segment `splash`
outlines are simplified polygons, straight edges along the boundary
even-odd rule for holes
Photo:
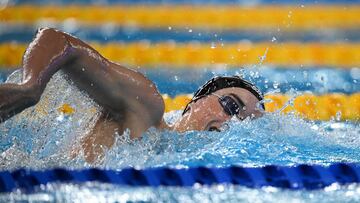
[[[326,165],[335,162],[358,162],[360,153],[358,149],[360,145],[359,129],[356,124],[348,123],[338,123],[334,122],[316,123],[303,120],[293,115],[267,114],[261,118],[254,120],[246,120],[241,122],[234,119],[227,124],[228,129],[222,132],[201,132],[195,131],[182,134],[168,131],[164,132],[159,132],[153,129],[144,135],[143,139],[134,141],[130,143],[117,145],[108,152],[103,164],[104,167],[114,169],[129,166],[141,168],[160,166],[181,167],[204,166],[223,167],[231,165],[254,166],[262,166],[270,164],[285,165],[292,165],[301,163],[318,164],[322,164]],[[173,112],[172,114],[180,114],[180,112]],[[346,137],[343,136],[345,131]]]
[[[302,203],[323,202],[359,202],[360,198],[360,185],[354,184],[343,186],[336,184],[331,185],[321,190],[308,191],[304,190],[285,190],[272,187],[265,187],[258,189],[253,189],[239,186],[229,185],[224,185],[202,186],[196,185],[193,187],[159,187],[155,188],[149,187],[121,187],[107,184],[95,183],[88,183],[83,185],[71,184],[48,184],[38,188],[34,194],[27,194],[20,191],[15,191],[8,194],[0,194],[0,202],[7,202],[83,202],[91,200],[98,202],[275,202],[279,203],[296,202]]]
[[[50,81],[39,103],[0,125],[1,143],[0,168],[5,170],[23,167],[42,169],[56,167],[75,168],[94,167],[114,169],[119,169],[130,166],[140,168],[161,166],[176,167],[208,166],[223,167],[231,165],[254,166],[261,166],[270,164],[291,165],[302,163],[326,165],[335,162],[360,162],[360,132],[359,123],[335,122],[337,121],[319,122],[307,121],[290,114],[282,115],[278,113],[268,114],[255,120],[246,120],[241,122],[234,119],[227,123],[228,129],[221,132],[204,132],[192,131],[181,134],[171,131],[160,131],[152,129],[145,133],[141,139],[131,140],[128,132],[117,137],[115,146],[106,152],[102,161],[95,164],[86,163],[81,155],[75,158],[69,158],[69,150],[74,147],[78,147],[80,138],[92,128],[100,112],[101,108],[85,94],[68,82],[62,73],[57,73]],[[170,123],[175,122],[181,115],[181,111],[165,113],[165,120]],[[72,114],[66,115],[57,109],[65,104],[75,109]],[[13,82],[18,81],[22,72],[18,72],[8,79]]]
[[[79,142],[81,136],[87,133],[95,123],[99,115],[101,108],[83,92],[78,89],[66,79],[62,72],[58,72],[52,78],[48,84],[38,104],[23,111],[0,125],[0,133],[1,137],[0,148],[1,153],[0,158],[0,166],[2,169],[13,168],[24,166],[37,168],[44,167],[58,166],[57,162],[61,159],[60,163],[65,162],[66,158],[69,154],[68,152],[74,144]],[[8,77],[6,83],[21,83],[22,71],[18,70]],[[73,112],[75,108],[77,112]]]

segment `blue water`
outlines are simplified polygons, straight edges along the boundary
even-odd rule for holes
[[[248,69],[233,67],[228,68],[224,67],[200,69],[179,68],[175,69],[168,68],[142,69],[137,69],[143,73],[156,84],[159,90],[163,94],[167,94],[173,97],[180,94],[191,94],[195,92],[199,86],[203,84],[212,77],[220,75],[241,75],[246,79],[255,83],[264,93],[289,93],[310,91],[315,94],[323,94],[335,92],[349,94],[360,91],[360,68],[341,69],[327,68],[280,68],[265,66],[259,66]],[[4,82],[6,78],[11,72],[11,70],[0,71],[0,82]]]
[[[173,41],[180,43],[198,42],[203,43],[219,42],[226,43],[232,43],[242,41],[250,42],[254,43],[259,42],[268,42],[277,43],[293,41],[310,42],[332,42],[336,41],[349,42],[349,41],[356,42],[360,41],[359,29],[320,32],[312,30],[301,32],[282,32],[270,30],[262,32],[256,32],[249,30],[219,30],[215,32],[208,30],[191,28],[191,32],[189,32],[190,28],[176,28],[170,27],[165,29],[157,28],[124,27],[104,24],[101,28],[85,26],[80,27],[70,22],[61,24],[56,27],[74,35],[87,42],[109,43],[122,42],[137,42],[141,40],[145,40],[154,43]],[[30,43],[38,27],[28,26],[0,25],[0,43],[7,42]],[[6,29],[1,29],[1,27],[6,27]],[[42,25],[45,26],[52,26],[50,25]]]
[[[260,167],[268,164],[293,165],[302,163],[326,165],[335,162],[360,162],[360,123],[334,120],[324,122],[304,120],[293,115],[268,114],[256,120],[240,122],[233,120],[227,123],[221,133],[213,132],[189,132],[182,134],[151,129],[138,140],[130,140],[127,133],[118,138],[115,147],[106,152],[103,161],[92,164],[86,163],[81,155],[76,158],[69,158],[69,151],[78,145],[80,138],[93,124],[100,109],[91,99],[63,79],[62,74],[57,74],[49,84],[39,104],[26,110],[19,115],[0,125],[0,170],[11,170],[22,167],[37,169],[48,169],[53,167],[76,168],[98,167],[118,170],[127,167],[143,168],[160,166],[173,167],[209,166],[220,167],[235,165]],[[84,185],[55,183],[41,186],[35,189],[35,193],[28,194],[19,190],[0,195],[0,202],[238,202],[360,202],[360,184],[341,186],[335,184],[321,190],[311,191],[293,191],[267,187],[256,189],[230,185],[216,185],[209,187],[197,185],[191,188],[169,187],[152,188],[146,187],[138,188],[122,187],[92,182]],[[38,26],[48,26],[55,27],[75,35],[86,41],[102,43],[115,42],[135,42],[141,40],[156,43],[170,40],[179,43],[199,42],[204,43],[231,43],[245,40],[252,43],[261,42],[279,43],[292,41],[309,42],[358,42],[360,38],[358,27],[347,30],[313,30],[294,32],[287,30],[270,30],[261,32],[242,30],[207,30],[184,28],[159,29],[155,28],[143,29],[136,27],[119,27],[109,24],[98,27],[90,27],[67,21],[55,25],[49,21],[39,22],[35,25],[28,26],[0,23],[0,43],[29,43]],[[360,91],[360,69],[355,67],[344,70],[324,67],[267,67],[255,65],[249,69],[222,66],[210,67],[200,70],[161,68],[165,69],[139,69],[147,76],[156,83],[161,93],[173,96],[192,93],[207,80],[215,75],[241,75],[255,83],[265,93],[286,93],[295,95],[308,91],[317,94],[323,94],[337,92],[349,94]],[[1,9],[8,5],[35,4],[49,4],[64,5],[75,4],[192,4],[196,5],[209,4],[226,4],[252,6],[256,5],[277,4],[306,7],[314,5],[327,4],[353,5],[359,4],[360,0],[303,0],[299,1],[277,0],[259,0],[255,1],[233,0],[151,0],[80,0],[76,1],[62,0],[20,0],[8,1],[0,1]],[[75,108],[76,113],[70,116],[63,115],[56,109],[66,102]],[[172,112],[165,115],[167,122],[172,123],[180,116],[180,112]],[[4,82],[10,71],[0,71],[0,83]],[[20,74],[13,76],[12,81],[18,81]]]
[[[96,120],[99,107],[89,98],[64,79],[62,73],[57,73],[50,81],[38,105],[25,111],[0,125],[0,170],[9,170],[22,167],[36,169],[46,169],[54,167],[75,168],[95,167],[118,170],[127,167],[147,168],[160,166],[173,167],[209,166],[220,167],[235,165],[260,167],[268,164],[287,165],[294,165],[302,163],[326,165],[335,162],[360,162],[360,123],[340,122],[335,119],[327,122],[311,121],[304,120],[293,115],[268,114],[253,121],[247,120],[240,122],[234,119],[226,124],[222,132],[189,132],[181,134],[173,132],[151,129],[138,140],[130,140],[127,133],[118,137],[115,147],[106,152],[103,161],[92,164],[86,163],[81,155],[73,159],[69,157],[69,151],[78,145],[80,138]],[[216,185],[209,187],[196,185],[190,188],[170,187],[151,188],[147,187],[137,188],[121,187],[93,182],[80,185],[71,183],[65,184],[52,183],[35,188],[35,193],[24,193],[20,190],[0,195],[0,202],[19,202],[23,201],[46,202],[81,202],[90,200],[108,202],[262,202],[321,202],[325,199],[329,202],[358,202],[360,198],[360,185],[339,186],[335,184],[321,190],[313,191],[293,191],[267,187],[255,189],[229,185]],[[318,93],[328,93],[337,90],[350,93],[359,91],[358,81],[359,77],[358,68],[347,71],[329,69],[301,70],[260,68],[249,70],[234,69],[230,70],[222,69],[195,71],[196,79],[187,77],[185,70],[160,70],[154,71],[142,70],[149,78],[153,79],[161,92],[173,95],[180,93],[189,93],[204,81],[213,75],[222,74],[241,74],[255,82],[266,92],[277,92],[295,94],[308,90]],[[56,108],[67,102],[76,109],[76,113],[70,116],[63,116]],[[171,124],[180,116],[180,111],[165,114],[165,120]],[[10,81],[19,81],[22,73],[11,75]],[[3,77],[9,74],[3,72]]]
[[[120,187],[106,184],[90,183],[85,185],[67,184],[51,184],[44,186],[34,194],[25,194],[19,191],[14,192],[6,195],[0,195],[0,202],[33,202],[82,202],[86,201],[103,202],[206,202],[235,202],[247,202],[251,203],[256,202],[274,202],[281,203],[296,202],[300,203],[319,202],[332,202],[336,203],[343,202],[360,202],[360,190],[358,185],[339,186],[335,184],[328,187],[323,190],[309,191],[299,191],[283,190],[271,187],[265,187],[261,189],[251,189],[239,186],[223,185],[217,185],[210,187],[204,187],[196,186],[191,188],[169,187],[152,188],[148,187],[133,188],[129,187]]]
[[[291,114],[286,116],[275,113],[266,115],[253,121],[248,120],[240,122],[235,119],[224,125],[225,130],[219,133],[215,132],[199,132],[195,131],[182,134],[176,132],[160,131],[151,128],[140,140],[130,140],[127,133],[119,137],[116,146],[106,152],[106,156],[102,162],[91,164],[86,163],[81,156],[75,159],[70,159],[68,151],[78,143],[82,135],[89,129],[96,119],[100,108],[88,97],[64,79],[62,73],[57,73],[49,83],[39,104],[29,109],[0,125],[1,138],[0,143],[0,161],[2,169],[11,169],[21,167],[28,167],[37,169],[54,167],[79,168],[94,166],[102,168],[119,169],[130,166],[142,168],[154,166],[184,167],[199,166],[213,166],[220,167],[232,165],[261,166],[269,164],[292,165],[301,163],[326,164],[337,162],[360,162],[360,130],[359,123],[345,122],[334,120],[325,122],[304,120]],[[327,89],[341,83],[343,77],[350,77],[349,73],[336,74],[340,80],[335,80],[330,70],[319,71],[324,78],[332,78],[332,80],[323,79],[322,88]],[[70,116],[64,116],[56,109],[66,102],[75,108],[76,113]],[[271,70],[263,69],[262,75],[268,71],[272,71],[270,79],[275,79],[280,76],[284,77],[278,82],[287,84],[282,80],[287,80],[287,71]],[[180,111],[165,114],[166,121],[172,124],[180,115]],[[165,80],[157,79],[156,84],[161,89],[168,85]],[[267,91],[282,92],[281,85],[276,86],[272,85]],[[257,79],[262,78],[255,73],[246,73],[245,76]],[[11,81],[18,81],[21,77],[21,73],[13,75]],[[179,81],[186,86],[185,78],[179,74]],[[302,92],[290,85],[293,93],[298,94]],[[350,88],[357,89],[358,83],[350,83]],[[199,81],[207,77],[205,73],[203,77],[198,77]],[[173,87],[181,87],[174,81]],[[163,93],[172,93],[162,89]],[[196,87],[195,83],[187,86]],[[290,74],[295,72],[288,70]],[[311,78],[317,78],[313,74]],[[302,85],[298,85],[300,90]]]
[[[248,69],[232,68],[219,67],[215,69],[211,68],[207,69],[192,70],[186,69],[146,69],[140,70],[148,77],[157,84],[160,92],[174,96],[180,94],[190,94],[196,91],[198,87],[214,76],[221,75],[241,75],[246,79],[253,82],[255,84],[265,93],[275,92],[282,93],[289,93],[309,91],[315,94],[324,94],[334,92],[349,94],[360,91],[360,68],[345,69],[321,68],[307,68],[297,67],[284,69],[264,66],[260,66],[258,67],[252,67]]]

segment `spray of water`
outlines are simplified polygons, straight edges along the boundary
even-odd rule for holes
[[[93,164],[86,163],[81,155],[75,158],[69,158],[69,151],[74,147],[79,147],[79,141],[93,126],[99,114],[101,108],[86,95],[67,81],[62,73],[57,73],[49,83],[39,104],[25,111],[0,125],[1,142],[0,149],[0,168],[5,170],[23,167],[39,169],[55,167],[75,168],[94,167],[117,169],[131,166],[140,168],[160,166],[179,167],[204,166],[215,166],[220,167],[232,165],[255,166],[261,166],[269,164],[290,165],[302,163],[309,163],[326,164],[334,162],[358,162],[360,155],[360,139],[359,124],[333,121],[325,122],[316,122],[303,120],[295,115],[283,115],[279,112],[271,114],[267,113],[262,117],[255,120],[248,119],[241,122],[235,119],[227,123],[228,128],[221,132],[204,132],[192,131],[181,134],[171,131],[162,131],[151,129],[143,135],[142,139],[130,140],[128,132],[118,136],[114,147],[106,151],[103,160]],[[70,115],[64,115],[57,109],[65,103],[75,108],[75,112]],[[181,115],[180,111],[165,114],[165,120],[170,123],[175,122]],[[19,71],[7,81],[12,83],[22,77]]]

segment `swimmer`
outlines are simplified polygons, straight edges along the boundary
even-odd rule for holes
[[[23,75],[22,82],[18,84],[0,84],[0,123],[38,102],[48,82],[57,71],[62,70],[65,74],[79,89],[84,91],[103,108],[101,115],[91,132],[83,137],[81,144],[87,162],[94,162],[103,152],[104,147],[111,148],[115,141],[115,136],[123,134],[124,130],[129,129],[131,138],[139,138],[148,128],[153,127],[181,132],[196,130],[200,131],[204,130],[219,131],[223,123],[229,120],[234,116],[241,120],[248,117],[255,118],[261,116],[262,112],[257,105],[264,97],[255,86],[239,77],[216,77],[209,81],[196,92],[193,98],[186,107],[178,121],[170,126],[165,123],[163,118],[164,112],[164,102],[154,83],[137,71],[124,67],[105,58],[89,45],[77,38],[66,33],[50,28],[43,28],[38,30],[36,36],[25,51],[22,63]]]

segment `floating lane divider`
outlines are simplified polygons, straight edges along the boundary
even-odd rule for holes
[[[360,183],[360,166],[355,164],[336,163],[327,167],[314,165],[300,165],[293,167],[271,165],[257,168],[252,168],[237,166],[233,166],[225,168],[217,168],[197,167],[185,169],[159,168],[152,168],[140,170],[132,168],[124,169],[120,171],[93,169],[76,170],[56,169],[41,171],[35,171],[23,169],[16,170],[11,172],[7,171],[0,172],[0,193],[10,192],[19,189],[25,192],[35,192],[38,186],[53,183],[73,183],[78,184],[93,181],[123,186],[143,187],[146,186],[156,187],[161,186],[173,186],[190,187],[196,184],[206,185],[223,184],[231,184],[244,186],[252,188],[260,188],[265,186],[269,186],[295,190],[302,189],[312,190],[323,188],[335,183],[342,184]]]
[[[265,95],[265,108],[267,112],[274,112],[279,111],[284,114],[292,112],[304,118],[311,120],[328,120],[332,119],[347,120],[354,120],[352,121],[360,120],[360,93],[356,93],[348,95],[337,93],[323,95],[305,94],[294,97],[287,95],[276,94],[270,95]],[[175,110],[182,110],[191,99],[193,95],[179,95],[173,98],[163,94],[165,105],[165,111],[167,112]]]
[[[356,93],[351,95],[337,94],[336,93],[319,96],[311,94],[305,94],[292,98],[291,96],[278,94],[265,96],[266,101],[265,106],[267,112],[274,112],[279,111],[284,114],[292,112],[304,118],[312,120],[328,120],[332,119],[347,120],[351,120],[355,121],[360,120],[360,93]],[[165,112],[168,112],[176,110],[183,110],[192,97],[192,95],[179,95],[174,98],[172,98],[166,95],[163,95],[165,106]],[[65,103],[57,109],[59,112],[69,116],[77,112],[70,104]]]
[[[251,65],[260,63],[260,58],[265,57],[263,64],[273,65],[287,67],[305,67],[315,66],[322,67],[341,67],[345,68],[356,67],[360,65],[360,43],[309,43],[291,42],[278,44],[276,43],[248,43],[244,42],[223,44],[214,44],[208,43],[204,44],[198,43],[175,43],[167,42],[157,43],[138,42],[134,43],[116,43],[102,44],[92,43],[91,45],[103,55],[111,60],[120,62],[124,64],[136,67],[157,67],[162,66],[183,67],[202,68],[218,64],[237,67],[244,65]],[[26,48],[28,44],[4,43],[0,45],[0,66],[5,67],[14,67],[19,66]]]
[[[12,23],[16,23],[35,24],[42,20],[48,20],[61,22],[68,19],[77,20],[84,24],[93,25],[102,25],[106,23],[110,23],[121,26],[156,27],[192,28],[223,29],[249,29],[262,31],[265,29],[281,29],[282,31],[305,30],[324,28],[351,29],[360,27],[360,5],[307,5],[303,7],[296,5],[291,6],[287,5],[247,6],[244,7],[235,5],[129,5],[97,6],[77,5],[61,6],[57,5],[47,6],[31,5],[13,6],[9,6],[1,10],[0,14],[0,18],[3,22]]]
[[[93,4],[98,4],[115,5],[120,3],[123,4],[181,4],[193,4],[197,5],[202,4],[220,4],[218,5],[227,4],[248,4],[248,0],[151,0],[153,1],[145,0],[107,0],[103,2],[99,2],[98,0],[84,0],[79,4],[86,4],[84,3]],[[318,0],[315,2],[312,0],[303,0],[300,2],[306,5],[309,4],[356,4],[360,3],[360,0]],[[257,0],[255,4],[293,4],[291,5],[300,4],[297,2],[286,0]],[[53,0],[50,4],[62,5],[66,5],[73,4],[73,0]],[[17,5],[22,4],[28,4],[30,0],[16,0],[15,3],[11,3]],[[31,3],[34,4],[46,4],[47,2],[43,0],[32,0]]]

